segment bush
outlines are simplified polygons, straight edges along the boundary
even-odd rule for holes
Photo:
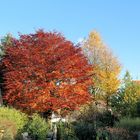
[[[14,140],[15,136],[16,136],[17,130],[15,123],[11,121],[7,120],[3,120],[5,119],[1,120],[0,121],[0,132],[1,130],[0,135],[0,140]]]
[[[38,114],[33,114],[33,116],[32,116],[30,121],[29,121],[27,126],[26,127],[27,132],[30,134],[33,139],[41,140],[45,140],[46,138],[49,126],[45,119],[41,118]]]
[[[94,124],[96,124],[97,127],[103,127],[110,126],[114,126],[115,121],[118,121],[118,117],[115,115],[110,112],[112,111],[108,111],[103,109],[99,110],[94,104],[89,104],[91,105],[84,107],[86,108],[82,108],[83,110],[82,109],[76,117],[75,117],[77,121],[86,122]]]
[[[85,122],[80,121],[78,122],[73,123],[73,127],[76,135],[79,140],[94,140],[96,137],[96,130],[94,124],[86,122]]]
[[[68,123],[61,122],[57,123],[57,129],[58,127],[57,132],[57,139],[60,140],[78,140],[78,139],[75,134],[72,124]]]
[[[104,128],[98,128],[100,129],[96,130],[97,135],[96,136],[96,140],[110,140],[110,136],[108,131]]]
[[[140,117],[140,99],[136,104],[136,106],[137,116]]]
[[[103,112],[98,114],[98,116],[96,118],[96,122],[98,127],[104,127],[108,126],[109,127],[113,127],[115,123],[115,122],[119,121],[118,115],[117,117],[114,113],[113,115],[110,111],[105,111]]]
[[[79,121],[89,122],[90,124],[90,122],[93,123],[93,122],[97,117],[99,115],[99,111],[95,105],[96,104],[92,103],[81,107],[80,110],[79,109],[77,113],[74,117],[75,119]]]
[[[110,139],[115,140],[133,140],[135,139],[131,137],[134,137],[129,133],[130,132],[125,129],[121,128],[106,128],[106,132],[107,130],[110,136]]]
[[[4,131],[3,136],[3,140],[11,140],[15,139],[16,136],[22,132],[23,132],[24,128],[24,127],[27,123],[28,121],[28,117],[23,113],[22,113],[19,111],[15,109],[6,107],[0,107],[0,129]]]
[[[140,131],[140,118],[123,118],[119,121],[121,122],[116,123],[116,127],[119,128],[123,128],[130,131],[135,132],[136,131]]]

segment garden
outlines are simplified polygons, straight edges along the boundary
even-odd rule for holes
[[[66,39],[61,33],[55,32],[46,32],[43,30],[39,30],[31,34],[20,34],[18,39],[9,34],[5,35],[1,40],[0,47],[0,140],[140,140],[140,82],[137,80],[133,80],[129,71],[126,71],[124,77],[120,79],[119,75],[121,71],[121,64],[110,48],[104,44],[99,33],[95,31],[90,32],[89,36],[80,43],[76,44]]]

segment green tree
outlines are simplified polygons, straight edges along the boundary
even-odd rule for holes
[[[132,79],[132,78],[129,72],[127,70],[126,72],[123,79],[122,84],[118,93],[112,96],[112,104],[117,112],[119,113],[120,111],[120,114],[125,116],[129,116],[134,117],[132,116],[137,116],[137,105],[140,99],[140,85]]]
[[[3,37],[0,41],[0,59],[2,59],[2,58],[5,54],[5,48],[6,50],[5,46],[9,46],[7,45],[11,44],[12,36],[11,34],[7,34],[7,35]]]
[[[3,58],[5,54],[6,47],[4,46],[7,46],[11,44],[12,36],[11,34],[7,34],[7,35],[3,37],[0,41],[0,64],[1,66],[1,61]],[[3,73],[1,69],[0,70],[0,105],[4,104],[3,103],[2,96],[3,85],[2,87],[3,83],[2,85],[3,81]]]
[[[129,87],[132,83],[132,78],[129,72],[130,71],[126,71],[126,72],[123,78],[123,85],[125,88]]]

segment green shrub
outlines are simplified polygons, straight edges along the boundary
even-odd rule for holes
[[[137,116],[140,117],[140,98],[136,104],[136,106]]]
[[[49,126],[45,119],[41,118],[38,114],[33,114],[33,116],[32,116],[30,121],[29,121],[27,126],[26,127],[26,131],[34,138],[32,139],[45,140],[46,138]]]
[[[96,140],[110,140],[110,135],[108,131],[109,130],[107,130],[104,128],[100,128],[96,130]],[[114,140],[114,139],[113,138],[113,140]]]
[[[94,124],[96,124],[97,127],[103,127],[110,126],[114,126],[115,121],[118,121],[118,119],[117,115],[111,113],[111,111],[107,111],[107,110],[102,108],[102,109],[99,108],[92,103],[93,104],[90,104],[82,108],[77,115],[76,117],[75,115],[75,118],[77,121],[86,122]]]
[[[58,123],[57,124],[57,139],[60,140],[78,140],[78,139],[75,134],[72,124],[68,123],[60,122]]]
[[[123,118],[119,121],[121,122],[116,123],[116,127],[119,128],[123,128],[130,131],[135,132],[136,131],[140,131],[140,118]]]
[[[101,112],[96,110],[92,112],[89,110],[89,112],[84,114],[80,114],[76,119],[77,121],[81,120],[79,121],[91,123],[94,124],[96,124],[97,127],[103,127],[110,126],[114,126],[115,121],[119,121],[118,120],[117,116],[116,116],[110,113],[112,112],[108,111],[105,110]]]
[[[28,118],[27,115],[26,115],[15,109],[6,107],[0,107],[0,129],[3,130],[4,130],[3,137],[3,139],[1,140],[11,140],[15,139],[16,135],[22,132],[23,132],[24,127],[27,123],[28,122]]]
[[[100,112],[99,111],[95,105],[96,104],[92,103],[81,107],[80,110],[78,110],[77,114],[74,116],[76,120],[80,121],[89,122],[94,123],[92,122],[96,119]]]
[[[81,121],[73,123],[73,128],[78,139],[81,140],[94,140],[96,137],[96,132],[95,125],[92,123],[84,122]]]

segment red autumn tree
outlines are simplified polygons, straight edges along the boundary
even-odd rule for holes
[[[91,76],[91,68],[86,59],[83,55],[80,48],[76,46],[72,43],[64,38],[61,34],[54,32],[46,32],[39,30],[34,34],[24,35],[20,35],[19,40],[13,39],[12,44],[7,47],[5,59],[4,57],[3,62],[4,69],[5,89],[5,94],[4,98],[8,103],[16,108],[20,109],[29,113],[36,112],[44,112],[48,110],[56,111],[57,110],[75,110],[78,106],[83,104],[90,100],[90,96],[88,92],[88,88],[91,83],[90,74]]]

